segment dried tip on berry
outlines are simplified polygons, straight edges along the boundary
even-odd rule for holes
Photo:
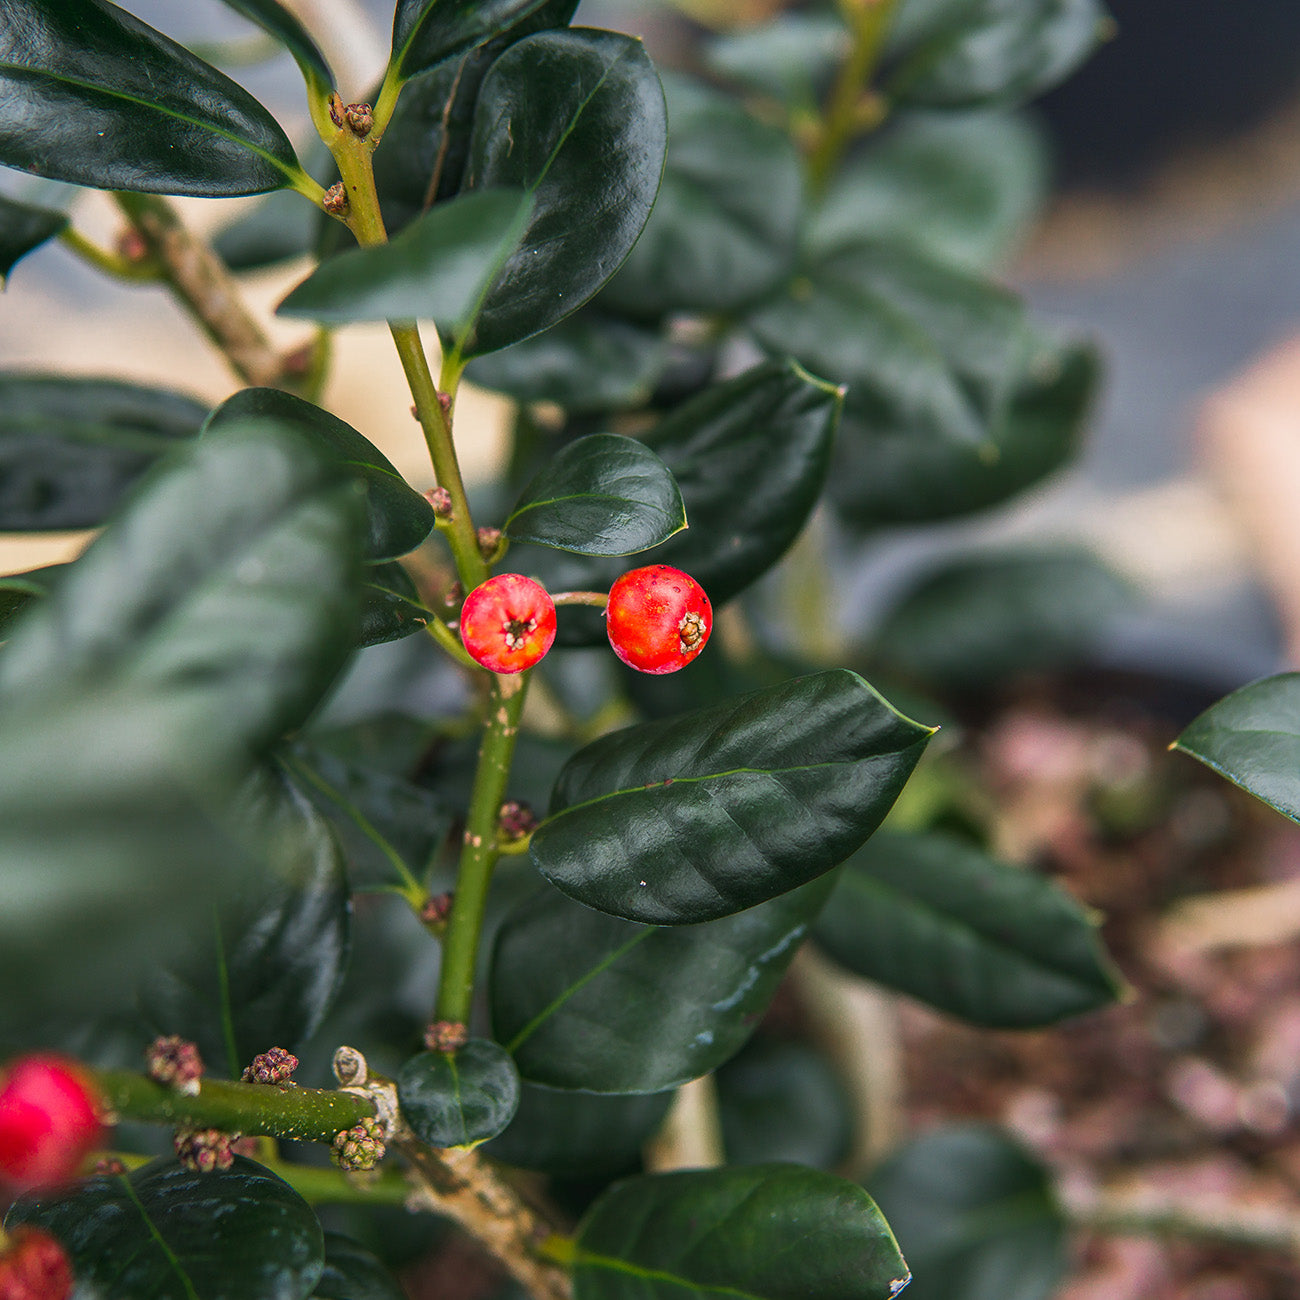
[[[0,1076],[0,1186],[18,1192],[47,1190],[76,1179],[85,1159],[99,1143],[103,1128],[100,1097],[88,1074],[75,1061],[53,1054],[35,1054],[15,1059]]]
[[[75,1280],[67,1252],[57,1239],[40,1229],[25,1225],[13,1229],[4,1246],[0,1248],[0,1300],[70,1300]]]
[[[712,631],[712,608],[707,596],[696,580],[680,570],[666,565],[652,565],[623,574],[612,586],[606,611],[607,633],[613,650],[624,663],[639,671],[656,675],[674,672],[688,665],[703,649]]]
[[[177,1129],[173,1143],[175,1152],[179,1160],[186,1168],[203,1173],[229,1169],[233,1162],[232,1135],[216,1128],[202,1129]]]
[[[424,1035],[424,1042],[428,1050],[450,1054],[458,1050],[468,1042],[468,1030],[465,1024],[453,1021],[439,1020],[431,1023],[426,1029]]]
[[[179,1036],[158,1036],[145,1052],[146,1072],[151,1079],[184,1095],[197,1095],[200,1089],[200,1081],[205,1068],[196,1044]]]
[[[387,1152],[382,1127],[377,1120],[368,1117],[351,1128],[340,1132],[333,1138],[331,1156],[335,1163],[342,1169],[357,1172],[363,1172],[374,1168]]]
[[[284,1086],[290,1083],[292,1074],[299,1064],[298,1058],[287,1050],[277,1047],[273,1047],[267,1051],[256,1056],[251,1064],[242,1071],[241,1082]]]
[[[460,616],[460,632],[465,648],[475,662],[495,673],[509,674],[520,672],[533,666],[550,650],[556,635],[556,612],[550,597],[537,582],[518,574],[500,574],[475,588],[465,600]]]
[[[498,825],[501,836],[505,841],[518,841],[531,834],[538,824],[538,819],[533,810],[527,803],[512,800],[504,803],[499,812]]]

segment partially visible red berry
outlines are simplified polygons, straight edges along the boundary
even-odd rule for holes
[[[34,1054],[14,1060],[0,1077],[0,1183],[18,1192],[52,1188],[75,1178],[87,1155],[97,1146],[103,1129],[97,1092],[84,1071],[75,1061],[53,1054]]]
[[[7,1244],[0,1252],[0,1300],[70,1300],[74,1285],[74,1276],[66,1251],[59,1241],[42,1230],[28,1226],[21,1226],[10,1232]]]
[[[692,661],[706,645],[712,629],[712,607],[706,594],[694,578],[677,568],[660,564],[632,570],[618,578],[610,590],[606,614],[607,631],[611,646],[620,659],[634,669],[651,674],[663,674],[679,670]]]
[[[507,573],[489,579],[469,593],[462,608],[460,626],[462,640],[470,656],[483,667],[500,674],[517,673],[533,666],[549,651],[556,635],[556,615],[554,603],[543,587],[523,575]]]

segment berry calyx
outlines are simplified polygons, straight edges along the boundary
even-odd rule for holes
[[[674,672],[689,664],[703,649],[712,631],[712,607],[700,584],[682,570],[660,564],[632,570],[618,578],[610,590],[606,614],[607,633],[614,652],[627,666],[652,675]]]
[[[54,1188],[75,1178],[86,1156],[97,1146],[103,1129],[97,1092],[75,1061],[53,1054],[34,1054],[15,1060],[0,1077],[0,1184],[19,1192]]]
[[[469,593],[462,608],[460,623],[461,638],[468,653],[477,663],[495,673],[504,674],[517,673],[533,666],[549,651],[556,635],[556,611],[550,596],[538,583],[520,574],[500,574],[488,580]]]
[[[14,1229],[0,1252],[0,1300],[69,1300],[74,1287],[74,1275],[65,1249],[57,1239],[42,1230],[26,1225]]]

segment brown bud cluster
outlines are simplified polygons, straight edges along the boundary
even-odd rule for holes
[[[350,103],[343,109],[343,118],[349,130],[359,138],[365,139],[370,133],[373,127],[373,115],[371,105],[364,103]]]
[[[179,1160],[186,1168],[203,1173],[229,1169],[233,1161],[232,1138],[230,1134],[216,1128],[202,1129],[177,1129],[174,1139],[174,1149]]]
[[[185,1095],[198,1095],[204,1066],[196,1044],[177,1036],[160,1036],[151,1043],[145,1054],[146,1072],[150,1078]]]
[[[507,841],[518,841],[530,834],[538,826],[538,819],[529,804],[514,800],[503,803],[500,809],[498,824],[501,837]]]
[[[451,891],[446,891],[427,898],[420,911],[420,921],[427,926],[441,927],[445,925],[450,915],[455,897]]]
[[[376,1119],[367,1118],[351,1128],[337,1133],[332,1142],[332,1158],[339,1167],[347,1171],[361,1172],[373,1169],[383,1157],[386,1151],[382,1127]]]
[[[451,520],[453,513],[453,504],[451,494],[445,487],[437,486],[427,491],[423,494],[438,518],[444,520]]]
[[[465,1045],[469,1037],[467,1027],[462,1023],[453,1021],[439,1020],[431,1023],[425,1030],[424,1041],[428,1050],[446,1053],[453,1053]]]
[[[273,1047],[267,1051],[256,1056],[251,1065],[244,1069],[241,1076],[241,1082],[285,1086],[291,1084],[291,1076],[299,1063],[298,1058],[287,1050],[279,1047]]]
[[[349,207],[349,202],[346,190],[341,181],[333,184],[326,190],[322,199],[322,206],[325,212],[333,216],[342,217],[347,214]]]

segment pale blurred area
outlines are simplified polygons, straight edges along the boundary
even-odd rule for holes
[[[1082,74],[1041,106],[1061,158],[1060,190],[1044,227],[1008,271],[1038,314],[1070,333],[1095,338],[1106,357],[1108,378],[1081,466],[989,520],[901,538],[895,550],[903,566],[970,541],[1083,539],[1143,585],[1149,606],[1122,625],[1104,652],[1119,666],[1161,668],[1225,687],[1300,661],[1300,341],[1300,272],[1300,22],[1292,0],[1215,1],[1191,6],[1166,0],[1111,0],[1119,33]],[[20,263],[0,304],[0,365],[125,378],[171,386],[215,404],[239,386],[193,326],[160,290],[115,286],[51,245]],[[325,404],[372,439],[422,489],[432,481],[391,342],[382,327],[341,330]],[[653,53],[670,59],[702,25],[741,24],[779,7],[770,0],[604,0],[583,4],[577,20],[644,33]],[[340,72],[341,90],[360,98],[386,57],[391,4],[365,0],[292,0]],[[249,28],[213,1],[133,0],[131,9],[186,42],[247,36]],[[484,478],[500,454],[506,405],[471,389],[457,411],[466,478]],[[306,115],[293,65],[283,59],[231,72],[277,112],[295,140],[308,139]],[[276,342],[288,348],[305,340],[303,328],[275,320],[273,305],[305,272],[300,263],[243,279],[248,297]],[[13,571],[68,558],[84,539],[60,535],[29,539],[0,538],[0,570]],[[111,245],[117,226],[108,202],[92,195],[77,206],[78,228]],[[880,573],[848,577],[848,606],[867,618],[882,589]],[[227,201],[182,205],[200,230],[229,221],[239,208]]]

